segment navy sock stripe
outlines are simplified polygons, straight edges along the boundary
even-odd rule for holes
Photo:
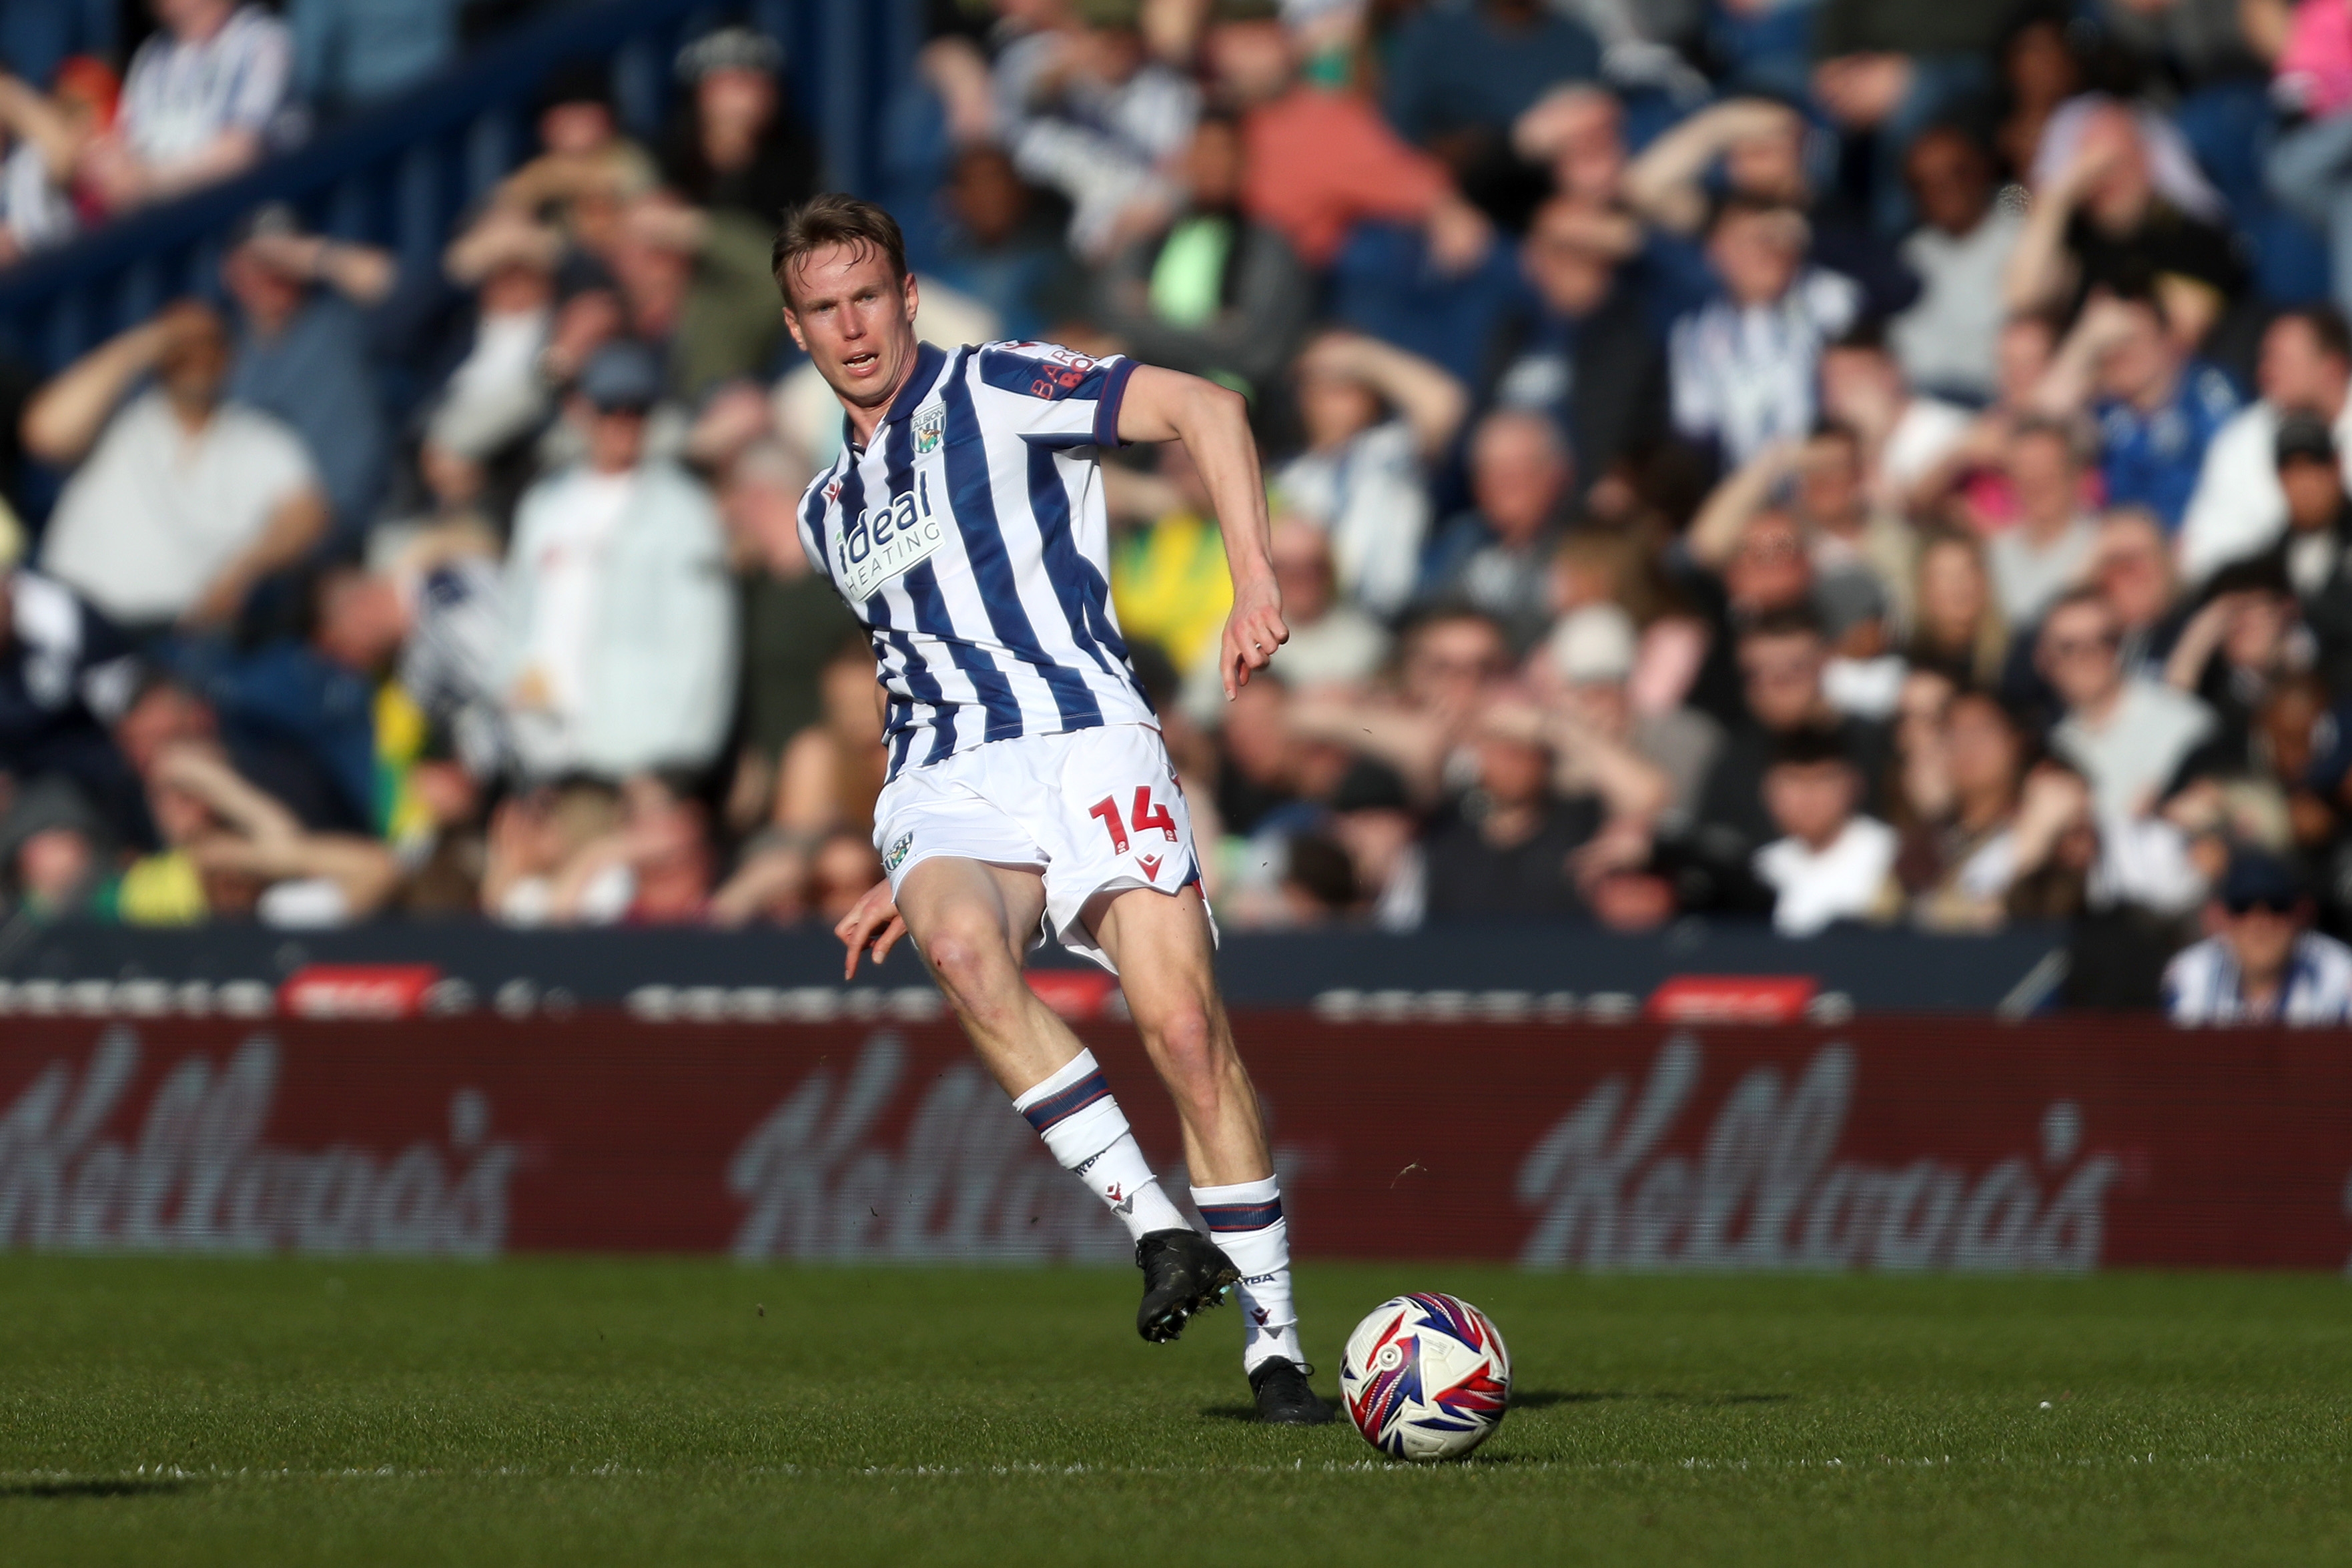
[[[1106,1079],[1099,1070],[1070,1087],[1038,1101],[1023,1111],[1024,1117],[1037,1132],[1042,1134],[1077,1111],[1111,1096]]]
[[[1223,1232],[1250,1231],[1265,1228],[1283,1220],[1281,1201],[1277,1197],[1264,1203],[1200,1205],[1198,1211],[1212,1231]]]

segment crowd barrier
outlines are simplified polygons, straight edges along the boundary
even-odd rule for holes
[[[1236,1026],[1268,1108],[1297,1248],[1306,1257],[1494,1258],[1541,1268],[2079,1272],[2110,1266],[2342,1269],[2352,1248],[2352,1041],[2340,1032],[2176,1032],[2149,1018],[2061,1025],[1860,1016],[1839,1027],[1337,1023],[1296,1012],[1249,1012]],[[1118,1261],[1128,1250],[1112,1216],[1051,1162],[945,1022],[899,1019],[773,1026],[656,1024],[599,1011],[565,1020],[14,1019],[0,1033],[0,1246],[15,1248],[493,1256],[511,1250],[649,1250],[873,1262]],[[1175,1126],[1129,1028],[1081,1024],[1153,1156],[1176,1156]]]

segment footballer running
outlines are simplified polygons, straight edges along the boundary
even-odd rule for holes
[[[947,353],[915,337],[918,294],[898,224],[878,205],[828,194],[787,213],[772,253],[787,325],[845,409],[844,452],[809,488],[799,512],[805,552],[867,630],[886,696],[887,783],[877,803],[875,844],[887,875],[838,925],[852,976],[865,950],[879,962],[901,935],[910,938],[983,1062],[1046,1144],[1128,1226],[1145,1280],[1137,1329],[1147,1342],[1174,1341],[1189,1319],[1235,1289],[1246,1314],[1244,1364],[1264,1422],[1321,1424],[1332,1409],[1311,1390],[1293,1305],[1286,1223],[1257,1098],[1236,1049],[1212,971],[1215,939],[1184,798],[1116,621],[1108,591],[1108,535],[1098,448],[1133,442],[1183,441],[1215,504],[1234,587],[1221,653],[1227,698],[1288,638],[1271,566],[1265,489],[1241,397],[1209,382],[1117,356],[1097,360],[1051,344],[997,342]],[[1148,1054],[1175,1103],[1202,1237],[1162,1190],[1092,1054],[1024,984],[1024,952],[1045,935],[1117,973]]]

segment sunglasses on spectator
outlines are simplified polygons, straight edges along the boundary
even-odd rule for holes
[[[2259,910],[2276,916],[2284,916],[2294,913],[2296,900],[2286,898],[2262,897],[2250,899],[2230,899],[2225,901],[2225,907],[2232,916],[2242,916]]]
[[[2120,645],[2120,634],[2113,631],[2088,637],[2068,637],[2053,639],[2051,647],[2054,658],[2071,658],[2085,654],[2111,652]]]

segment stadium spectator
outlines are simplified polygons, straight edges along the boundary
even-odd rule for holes
[[[25,446],[36,458],[60,466],[76,464],[43,542],[43,566],[141,640],[172,628],[218,629],[233,625],[257,584],[302,561],[326,532],[331,510],[313,467],[295,434],[269,416],[224,401],[231,348],[225,324],[209,307],[184,301],[95,349],[42,387],[24,416]]]
[[[2275,477],[2285,504],[2285,528],[2281,538],[2257,561],[2263,575],[2292,589],[2313,639],[2315,666],[2331,689],[2352,692],[2352,574],[2347,574],[2347,545],[2352,543],[2352,498],[2347,498],[2338,439],[2317,415],[2290,413],[2280,424],[2275,442]]]
[[[283,130],[292,73],[292,42],[285,24],[262,7],[235,0],[151,0],[160,28],[139,47],[126,73],[117,123],[85,150],[80,167],[94,194],[110,211],[168,197],[238,174],[257,163]]]
[[[1501,222],[1524,216],[1514,208],[1518,167],[1510,149],[1513,121],[1559,84],[1592,80],[1600,75],[1601,55],[1597,41],[1581,22],[1536,0],[1475,0],[1472,5],[1448,10],[1427,8],[1407,18],[1391,37],[1383,101],[1388,119],[1406,138],[1437,154],[1468,194]]]
[[[2093,789],[2096,809],[2105,819],[2129,820],[2152,812],[2182,761],[2212,731],[2213,717],[2202,703],[2155,679],[2129,671],[2122,656],[2123,625],[2107,598],[2095,589],[2076,589],[2061,597],[2042,620],[2036,656],[2041,670],[2065,705],[2065,717],[2051,730],[2051,748],[2079,769]]]
[[[2191,359],[2181,340],[2167,328],[2167,312],[2155,296],[2102,297],[2088,303],[2051,365],[2039,395],[2042,413],[2065,418],[2087,405],[2098,424],[2103,446],[2102,476],[2108,504],[2142,506],[2154,512],[2170,531],[2179,527],[2210,440],[2238,407],[2237,394],[2220,370]]]
[[[1097,292],[1100,322],[1145,361],[1199,374],[1222,376],[1255,395],[1273,390],[1301,341],[1313,306],[1312,281],[1281,234],[1243,214],[1240,205],[1245,184],[1244,142],[1235,121],[1213,114],[1199,121],[1180,164],[1183,205],[1120,250],[1099,273]]]
[[[287,928],[337,927],[365,920],[389,902],[400,880],[399,863],[387,847],[361,834],[311,832],[278,801],[241,776],[217,751],[194,742],[167,747],[148,772],[149,804],[166,847],[129,866],[114,896],[121,919],[132,924],[185,924],[217,916],[249,916],[267,925]]]
[[[1673,419],[1677,431],[1695,440],[1714,443],[1728,465],[1745,464],[1771,441],[1802,437],[1811,429],[1819,405],[1816,374],[1822,346],[1858,320],[1864,304],[1861,289],[1852,279],[1808,264],[1809,227],[1796,209],[1757,198],[1733,195],[1720,204],[1707,228],[1706,255],[1721,290],[1717,298],[1675,323],[1669,347]]]
[[[1841,920],[1888,921],[1901,909],[1901,889],[1894,875],[1898,841],[1889,826],[1857,811],[1864,788],[1842,738],[1831,731],[1801,727],[1779,736],[1761,784],[1773,824],[1781,835],[1756,851],[1755,876],[1772,892],[1772,925],[1782,936],[1812,937]]]
[[[2046,606],[2084,574],[2097,536],[2097,522],[2083,509],[2083,473],[2074,427],[2063,421],[2039,417],[2016,423],[2009,435],[2004,469],[2018,512],[2014,525],[1993,536],[1985,550],[2001,616],[2013,626],[2029,626],[2038,622]]]
[[[1553,616],[1549,568],[1559,541],[1565,506],[1573,489],[1574,468],[1562,432],[1545,414],[1503,408],[1485,416],[1472,437],[1468,476],[1475,510],[1452,519],[1432,545],[1424,598],[1433,604],[1468,605],[1501,627],[1516,657],[1524,655],[1540,639]]]
[[[1270,559],[1283,595],[1285,619],[1291,635],[1284,648],[1284,681],[1296,690],[1350,693],[1361,690],[1377,672],[1389,652],[1390,634],[1377,618],[1339,596],[1330,539],[1321,528],[1287,515],[1276,517],[1271,532]],[[1223,684],[1213,641],[1204,641],[1184,677],[1183,707],[1200,723],[1213,724],[1223,703]]]
[[[2312,902],[2291,868],[2274,857],[2249,850],[2234,855],[2209,916],[2212,934],[2175,956],[2164,971],[2163,992],[2166,1013],[2175,1025],[2209,1026],[2278,1024],[2292,1027],[2338,1026],[2352,1021],[2352,947],[2309,929]]]
[[[1415,800],[1433,804],[1444,793],[1446,763],[1457,748],[1469,742],[1475,722],[1514,668],[1508,647],[1496,624],[1472,609],[1440,606],[1422,616],[1404,631],[1395,689],[1352,698],[1331,694],[1305,697],[1289,706],[1287,733],[1360,752],[1393,771]],[[1273,774],[1278,765],[1270,760],[1265,771]]]
[[[1903,837],[1895,868],[1909,901],[1912,921],[1924,930],[1944,932],[1986,931],[2006,924],[2015,855],[2014,828],[2021,797],[2026,742],[2011,715],[1988,692],[1955,689],[1939,676],[1922,675],[1906,687],[1904,714],[1896,731],[1901,773],[1897,816]]]
[[[853,632],[829,647],[818,675],[819,716],[793,734],[776,761],[777,782],[770,820],[747,846],[740,863],[713,900],[713,918],[722,924],[738,924],[762,914],[788,919],[817,901],[814,885],[823,876],[822,850],[835,835],[871,837],[875,803],[884,784],[883,729],[869,647]]]
[[[521,214],[556,222],[580,253],[573,260],[573,288],[602,279],[601,262],[617,241],[624,204],[656,186],[658,173],[649,154],[623,134],[612,103],[609,74],[602,64],[575,62],[557,68],[541,85],[538,100],[537,129],[541,151],[499,184],[494,199]]]
[[[1294,366],[1307,448],[1273,474],[1273,484],[1287,507],[1329,531],[1342,591],[1375,615],[1392,616],[1404,607],[1418,581],[1431,510],[1426,468],[1451,442],[1466,412],[1467,397],[1461,384],[1434,364],[1363,335],[1333,330],[1310,342]]]
[[[47,781],[102,818],[107,836],[118,842],[135,841],[148,831],[139,784],[109,733],[129,707],[141,676],[139,661],[119,632],[60,582],[21,566],[9,570],[0,589],[0,774],[15,791]]]
[[[1550,789],[1555,761],[1545,737],[1542,715],[1523,704],[1505,703],[1490,707],[1473,733],[1476,784],[1472,791],[1449,805],[1425,838],[1426,917],[1430,922],[1558,917],[1581,911],[1570,857],[1591,837],[1601,820],[1599,804],[1591,796],[1561,800]]]
[[[942,191],[943,230],[927,275],[971,298],[994,314],[1002,331],[1019,339],[1044,336],[1054,325],[1054,314],[1082,277],[1060,239],[1060,223],[1049,209],[1054,200],[1024,182],[1005,152],[991,144],[975,144],[958,152]]]
[[[1905,159],[1906,183],[1922,221],[1901,244],[1902,259],[1922,280],[1919,299],[1889,323],[1888,340],[1913,385],[1977,403],[1991,398],[2000,384],[1995,350],[2003,316],[2002,278],[2025,219],[2019,207],[1997,200],[1991,153],[1956,125],[1931,126],[1914,140]]]
[[[2049,178],[2036,177],[2036,198],[2009,260],[2004,289],[2008,309],[2016,313],[2061,307],[2072,314],[2095,293],[2151,296],[2171,342],[2181,355],[2194,352],[2246,286],[2245,269],[2230,235],[2161,192],[2145,129],[2127,107],[2105,101],[2085,105],[2071,141],[2072,153]]]
[[[1114,530],[1110,584],[1114,608],[1130,647],[1156,647],[1176,671],[1191,670],[1215,647],[1233,601],[1231,577],[1209,495],[1194,464],[1179,442],[1159,447],[1155,473],[1106,467],[1106,498]]]
[[[995,89],[1005,146],[1024,176],[1062,193],[1070,205],[1069,242],[1076,251],[1093,259],[1108,256],[1171,205],[1174,194],[1159,170],[1189,142],[1200,106],[1200,89],[1191,79],[1150,57],[1133,7],[1109,6],[1082,16],[1076,6],[1039,6],[1035,25],[1003,47],[994,64]]]
[[[1821,400],[1825,422],[1845,427],[1859,442],[1858,457],[1870,504],[1886,513],[1901,513],[1925,479],[1965,437],[1970,415],[1959,405],[1914,391],[1879,322],[1863,322],[1825,346],[1820,362]]]
[[[2276,443],[2283,421],[2296,412],[2315,416],[2334,431],[2335,447],[2352,463],[2352,328],[2336,310],[2320,305],[2283,311],[2263,333],[2255,373],[2259,398],[2232,416],[2211,437],[2187,507],[2178,542],[2180,573],[2185,581],[2197,585],[2228,563],[2261,553],[2279,537],[2286,517],[2287,499],[2281,489]]]
[[[300,436],[326,492],[337,530],[346,538],[356,538],[371,521],[385,477],[390,441],[373,374],[366,310],[383,301],[397,282],[396,264],[386,251],[303,234],[292,209],[274,203],[247,217],[223,264],[223,282],[237,308],[239,331],[224,395],[232,402],[275,417]]]
[[[472,321],[463,348],[425,415],[423,469],[428,486],[442,490],[432,471],[436,458],[462,463],[477,472],[475,482],[458,489],[479,489],[478,470],[537,431],[549,416],[552,400],[541,360],[551,344],[555,318],[556,277],[564,245],[560,233],[510,208],[492,206],[446,250],[443,268],[449,282],[472,295]]]
[[[1854,212],[1836,190],[1816,188],[1807,153],[1809,128],[1802,115],[1783,101],[1737,97],[1692,115],[1652,142],[1625,171],[1625,189],[1631,206],[1670,235],[1697,235],[1727,204],[1791,210],[1805,217],[1806,247],[1814,264],[1852,281],[1861,295],[1855,316],[1888,317],[1908,308],[1918,295],[1918,283],[1866,214]]]
[[[717,29],[682,47],[676,59],[677,79],[689,89],[660,149],[662,178],[688,202],[713,214],[738,214],[766,231],[785,209],[805,199],[818,189],[821,150],[782,99],[783,49],[774,39],[741,26]]]
[[[1243,115],[1245,171],[1242,206],[1252,217],[1283,234],[1307,266],[1318,269],[1330,265],[1354,225],[1379,220],[1418,226],[1425,235],[1428,255],[1443,272],[1463,273],[1484,258],[1493,242],[1492,225],[1459,191],[1440,162],[1403,142],[1362,93],[1301,80],[1294,40],[1280,22],[1268,19],[1223,22],[1209,37],[1206,51],[1221,92]]]
[[[1688,548],[1699,563],[1717,567],[1729,559],[1758,514],[1784,497],[1793,520],[1808,540],[1816,591],[1828,605],[1840,645],[1869,657],[1882,650],[1853,637],[1858,623],[1877,621],[1882,633],[1897,635],[1910,624],[1912,587],[1916,570],[1916,536],[1900,516],[1873,505],[1865,481],[1861,438],[1849,427],[1830,424],[1807,439],[1780,440],[1765,447],[1717,487],[1692,523]]]
[[[60,64],[53,93],[47,95],[17,78],[0,74],[0,131],[5,131],[6,157],[0,164],[0,267],[72,238],[84,224],[75,200],[77,172],[87,149],[112,125],[121,89],[112,71],[94,58],[74,57]]]
[[[1655,441],[1668,426],[1664,360],[1648,319],[1648,303],[1623,267],[1619,247],[1631,241],[1623,224],[1572,197],[1561,196],[1540,207],[1519,254],[1531,299],[1504,318],[1488,350],[1488,405],[1542,411],[1568,436],[1580,493],[1634,450]]]
[[[736,645],[734,605],[724,574],[724,533],[702,486],[675,465],[645,455],[646,414],[659,395],[659,371],[650,353],[633,343],[600,348],[583,369],[567,415],[582,430],[588,457],[534,486],[519,510],[506,582],[509,721],[525,773],[541,779],[580,771],[614,780],[658,769],[698,770],[714,762],[732,709]]]
[[[1530,685],[1543,697],[1560,763],[1558,784],[1565,795],[1603,794],[1612,803],[1613,822],[1626,831],[1638,827],[1644,845],[1652,827],[1673,835],[1687,831],[1695,820],[1702,789],[1721,749],[1724,732],[1711,718],[1685,706],[1643,709],[1635,695],[1639,646],[1633,618],[1614,602],[1586,603],[1562,616],[1530,668]]]
[[[1929,534],[1920,542],[1911,637],[1903,652],[1909,669],[1937,674],[1958,688],[1998,684],[2008,651],[2009,637],[2004,606],[1997,600],[1984,545],[1973,535],[1940,531]]]
[[[1738,721],[1730,727],[1701,796],[1697,830],[1705,854],[1722,867],[1743,868],[1753,851],[1790,829],[1776,826],[1766,792],[1767,776],[1784,740],[1799,732],[1832,736],[1864,792],[1885,774],[1891,746],[1885,724],[1838,711],[1822,685],[1830,654],[1818,622],[1801,608],[1761,616],[1741,633],[1737,647],[1745,705]]]

